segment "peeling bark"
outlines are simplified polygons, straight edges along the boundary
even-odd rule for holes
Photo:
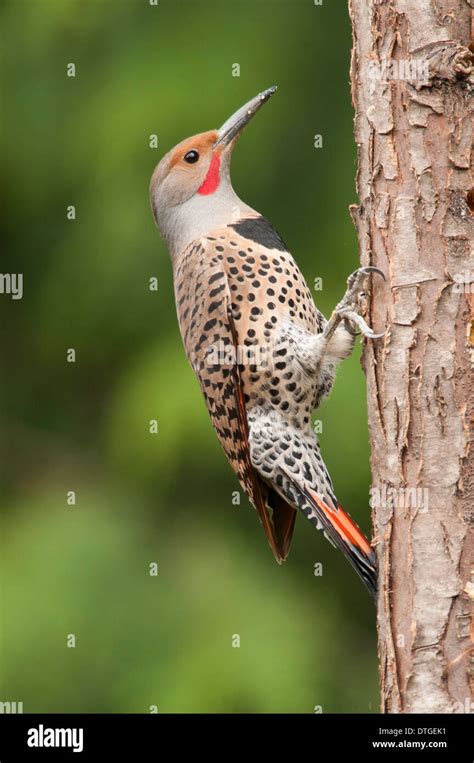
[[[363,363],[367,379],[371,447],[373,524],[380,574],[378,625],[382,711],[391,713],[434,712],[473,712],[472,614],[474,579],[472,564],[473,450],[469,447],[474,408],[471,384],[474,300],[472,249],[474,227],[473,180],[471,175],[473,74],[469,45],[471,41],[471,7],[467,0],[349,0],[353,37],[351,73],[358,161],[357,188],[360,204],[350,210],[358,233],[361,264],[379,266],[387,276],[386,284],[374,282],[368,305],[368,320],[377,332],[387,329],[384,339],[365,345]]]

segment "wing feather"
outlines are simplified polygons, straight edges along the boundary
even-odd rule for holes
[[[232,316],[230,293],[224,259],[219,255],[206,239],[192,244],[181,258],[174,274],[176,302],[180,328],[187,355],[200,384],[215,431],[228,459],[244,490],[257,511],[273,554],[279,563],[285,559],[288,554],[296,513],[294,509],[272,491],[261,479],[253,467],[250,458],[248,422],[240,368],[238,362],[239,336]]]

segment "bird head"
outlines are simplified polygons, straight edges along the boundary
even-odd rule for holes
[[[241,132],[260,108],[276,91],[276,87],[271,87],[254,97],[237,111],[217,130],[211,130],[183,140],[164,156],[155,169],[150,184],[150,201],[156,223],[172,254],[179,254],[187,244],[221,225],[227,224],[247,211],[254,212],[237,197],[232,187],[230,176],[230,162],[233,149]]]

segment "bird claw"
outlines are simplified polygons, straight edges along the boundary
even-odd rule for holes
[[[351,335],[355,337],[360,335],[362,333],[359,331],[354,331],[352,327],[351,322],[348,318],[344,318],[344,326],[346,331]]]
[[[348,277],[347,282],[348,287],[347,291],[346,296],[347,297],[355,291],[362,286],[363,281],[372,273],[376,273],[382,277],[384,281],[386,280],[385,275],[382,270],[374,266],[365,266],[367,267],[362,267],[355,271]]]
[[[347,290],[345,296],[337,306],[334,312],[339,318],[344,320],[344,324],[347,331],[354,336],[361,334],[365,337],[372,340],[382,338],[386,332],[379,333],[375,333],[372,329],[356,311],[359,293],[364,281],[371,273],[378,274],[385,280],[385,275],[379,268],[372,266],[366,266],[359,269],[352,273],[347,280]],[[353,330],[352,325],[353,323],[361,330],[358,332]]]
[[[359,269],[365,272],[364,273],[368,274],[369,273],[375,273],[381,276],[384,281],[386,281],[386,278],[384,273],[380,268],[373,266],[366,266],[362,268]]]
[[[347,322],[356,324],[359,328],[361,332],[348,331],[353,335],[361,334],[368,339],[374,340],[381,338],[385,335],[386,331],[379,333],[375,333],[373,330],[358,313],[353,310],[345,309],[336,311],[343,318],[347,329]]]

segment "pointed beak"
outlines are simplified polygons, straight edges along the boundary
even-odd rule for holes
[[[237,137],[248,123],[261,107],[277,90],[276,86],[272,86],[259,94],[249,101],[231,116],[222,126],[218,131],[218,138],[214,147],[226,147]]]

